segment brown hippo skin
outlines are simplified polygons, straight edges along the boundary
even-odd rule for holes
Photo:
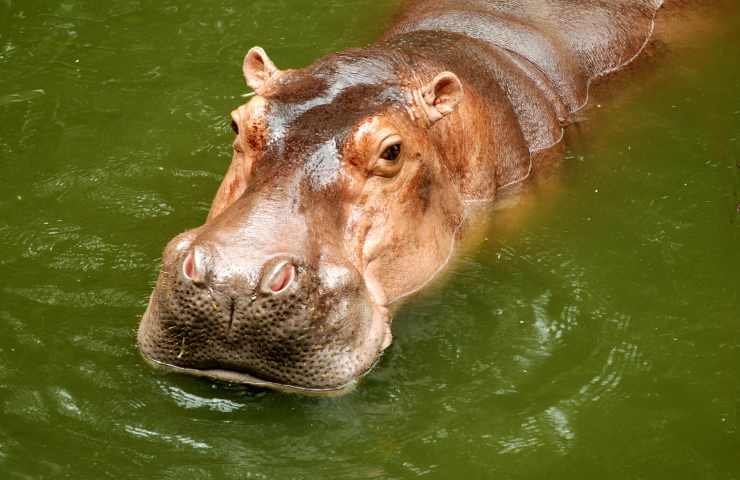
[[[165,249],[159,278],[138,330],[138,346],[149,363],[173,371],[297,392],[343,392],[369,370],[391,342],[391,308],[402,298],[424,287],[448,262],[471,203],[492,200],[499,190],[529,177],[533,155],[558,145],[574,112],[586,105],[590,81],[630,63],[650,39],[660,0],[437,0],[408,2],[389,31],[374,45],[327,56],[300,70],[279,70],[262,49],[255,47],[244,57],[243,74],[256,96],[232,113],[235,136],[233,158],[204,225],[176,236]]]

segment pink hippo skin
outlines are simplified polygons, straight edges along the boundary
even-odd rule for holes
[[[233,112],[233,160],[216,195],[205,224],[174,237],[164,251],[161,273],[138,331],[139,350],[151,364],[174,371],[295,392],[326,394],[345,392],[374,365],[391,340],[391,306],[425,286],[448,262],[471,203],[495,198],[498,190],[526,179],[532,171],[532,157],[561,143],[564,127],[587,102],[590,81],[631,63],[648,43],[661,0],[438,0],[409,2],[384,36],[370,47],[329,55],[300,70],[279,70],[260,47],[251,48],[244,61],[243,74],[256,96]]]

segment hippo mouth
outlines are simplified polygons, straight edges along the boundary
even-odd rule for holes
[[[138,348],[145,362],[160,371],[304,395],[323,396],[337,396],[351,392],[360,379],[376,365],[383,351],[390,343],[389,313],[387,308],[378,306],[365,294],[357,296],[333,294],[335,285],[328,290],[330,301],[325,308],[297,306],[290,310],[278,303],[280,299],[298,298],[300,292],[311,291],[299,284],[291,285],[277,293],[255,293],[235,307],[231,295],[223,295],[215,288],[197,290],[184,275],[175,275],[165,270],[141,321],[137,339]],[[178,258],[177,264],[188,265],[187,259]],[[319,307],[327,302],[316,302]]]
[[[164,360],[155,358],[143,349],[139,348],[140,355],[149,366],[161,372],[191,376],[228,383],[303,395],[330,397],[345,395],[353,391],[361,378],[368,374],[381,359],[382,350],[372,363],[364,370],[348,381],[339,385],[316,387],[299,385],[262,378],[255,372],[247,371],[243,369],[215,368],[198,368],[176,365]],[[152,308],[150,303],[150,307],[144,317],[158,318],[158,309]],[[387,309],[380,308],[381,315],[387,318]],[[386,338],[383,349],[391,342]]]

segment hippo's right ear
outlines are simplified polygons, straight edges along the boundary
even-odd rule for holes
[[[440,73],[421,90],[422,106],[431,125],[455,110],[463,97],[463,87],[461,82],[455,74],[448,71]]]
[[[243,66],[243,72],[247,85],[259,94],[261,89],[280,71],[270,59],[264,50],[260,47],[254,47],[249,50],[244,59]]]

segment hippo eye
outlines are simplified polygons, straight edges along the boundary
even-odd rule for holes
[[[395,176],[401,170],[403,162],[402,147],[402,138],[397,134],[386,137],[382,142],[379,149],[380,154],[372,165],[371,170],[374,175],[380,176],[388,178]]]
[[[380,156],[381,158],[390,162],[395,162],[400,155],[401,151],[401,143],[395,143],[384,150]]]
[[[239,133],[239,129],[237,124],[235,120],[232,119],[230,124],[231,128],[234,132],[234,133],[238,135]]]

